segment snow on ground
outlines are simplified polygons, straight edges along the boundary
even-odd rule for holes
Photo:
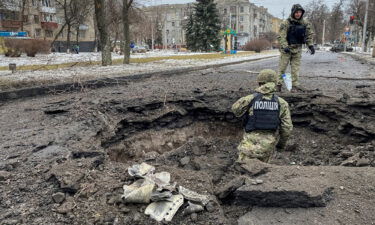
[[[24,54],[20,57],[13,58],[11,57],[5,57],[4,55],[0,55],[0,66],[7,66],[11,63],[15,63],[19,66],[24,65],[36,65],[57,64],[73,62],[78,62],[101,61],[101,52],[83,52],[78,54],[70,53],[62,53],[40,54],[36,55],[36,57],[28,57]],[[198,53],[184,52],[180,52],[169,50],[156,50],[144,53],[135,53],[131,55],[131,58],[136,58],[159,57],[168,56],[185,55],[208,54],[212,53]],[[116,53],[112,53],[112,59],[117,59],[125,57]]]
[[[276,51],[254,54],[245,56],[237,55],[231,55],[227,57],[218,59],[195,59],[179,60],[169,59],[146,63],[132,63],[128,65],[116,65],[103,67],[98,65],[86,67],[73,67],[54,70],[38,71],[18,71],[13,74],[9,71],[0,71],[0,78],[17,81],[34,81],[38,80],[45,81],[51,80],[56,81],[70,80],[76,81],[80,81],[97,78],[126,76],[129,75],[142,73],[163,71],[181,68],[186,68],[207,65],[219,64],[254,59],[258,59],[270,56],[276,56],[280,54]]]

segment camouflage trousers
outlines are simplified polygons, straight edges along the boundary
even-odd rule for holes
[[[293,49],[297,51],[293,51],[290,53],[281,53],[279,63],[279,76],[280,74],[279,80],[279,84],[282,84],[283,80],[282,81],[281,75],[285,73],[288,65],[290,62],[291,67],[292,83],[293,86],[298,86],[299,84],[298,80],[299,76],[302,49]]]
[[[242,140],[237,148],[239,151],[239,156],[238,161],[243,162],[249,159],[258,159],[264,162],[268,162],[276,147],[275,147],[278,140],[278,135],[275,134],[275,132],[265,131],[254,131],[250,133],[245,133]]]

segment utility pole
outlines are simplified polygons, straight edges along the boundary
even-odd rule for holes
[[[326,20],[323,20],[323,25],[322,40],[322,46],[324,46],[325,40],[325,30]]]
[[[364,23],[363,29],[362,42],[362,52],[366,52],[367,48],[366,50],[366,43],[365,45],[366,39],[366,31],[367,27],[368,13],[369,4],[369,0],[366,0],[365,18]]]
[[[285,18],[285,8],[283,8],[282,15],[283,21]]]
[[[152,51],[154,51],[154,24],[155,26],[154,19],[154,15],[155,17],[154,12],[155,12],[153,9],[152,13],[151,22],[151,34],[152,44],[151,48],[152,46]],[[152,7],[155,7],[155,4],[153,0],[152,1]],[[156,10],[158,14],[158,9],[156,6]]]
[[[152,50],[154,50],[154,25],[153,18],[152,16],[151,27],[151,31],[152,45]]]

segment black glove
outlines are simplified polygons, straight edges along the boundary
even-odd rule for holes
[[[287,47],[282,50],[286,53],[290,53],[290,49]]]
[[[311,55],[314,55],[315,53],[315,49],[313,45],[309,46],[309,47]]]

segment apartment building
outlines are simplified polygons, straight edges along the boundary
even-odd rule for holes
[[[153,23],[157,23],[162,34],[163,45],[171,47],[184,45],[186,43],[185,36],[185,31],[184,27],[188,20],[189,16],[192,12],[193,8],[193,4],[189,3],[188,4],[156,5],[158,6],[147,7],[143,9],[145,13],[150,19]]]
[[[22,36],[30,38],[34,38],[48,40],[52,41],[61,29],[64,23],[64,14],[63,10],[55,0],[9,0],[11,1],[4,0],[2,5],[0,5],[0,31],[6,36]],[[95,44],[95,30],[93,16],[90,15],[85,23],[81,24],[77,28],[73,28],[71,32],[71,39],[73,45],[78,37],[80,49],[84,51],[93,51]],[[67,31],[65,28],[57,38],[57,40],[54,46],[54,50],[66,51],[66,45]]]
[[[217,7],[222,23],[222,27],[223,29],[231,27],[233,29],[237,31],[237,41],[240,45],[244,45],[249,41],[253,39],[258,38],[261,33],[265,32],[276,31],[276,22],[280,21],[280,19],[273,17],[266,8],[257,6],[248,0],[216,0]],[[163,44],[168,46],[175,45],[182,45],[186,44],[184,26],[188,22],[188,17],[193,10],[194,4],[190,3],[188,4],[171,4],[154,6],[145,8],[144,10],[148,16],[152,16],[159,15],[162,26]]]

